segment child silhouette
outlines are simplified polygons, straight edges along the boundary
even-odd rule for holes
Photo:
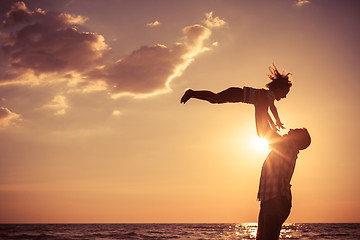
[[[258,102],[261,97],[265,96],[266,101],[265,102],[267,109],[271,108],[270,110],[275,119],[276,123],[274,123],[268,112],[267,114],[267,118],[272,128],[277,130],[284,129],[283,123],[281,121],[276,107],[274,103],[275,100],[279,101],[283,98],[285,98],[291,88],[292,84],[289,78],[290,73],[283,72],[281,73],[279,72],[274,64],[269,66],[270,73],[268,76],[271,81],[265,85],[269,89],[258,89],[250,87],[245,87],[241,88],[237,87],[231,87],[223,91],[216,93],[206,90],[194,91],[196,90],[189,89],[185,92],[181,99],[181,103],[186,103],[190,98],[194,98],[203,100],[207,101],[211,103],[216,103],[241,102],[254,105]]]

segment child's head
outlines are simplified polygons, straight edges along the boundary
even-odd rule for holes
[[[274,92],[276,101],[282,99],[280,98],[285,98],[290,89],[292,85],[292,83],[289,79],[289,75],[291,75],[291,73],[282,72],[282,73],[279,72],[274,64],[273,64],[269,66],[270,73],[268,76],[271,80],[272,81],[268,83],[267,82],[266,87],[273,92]]]

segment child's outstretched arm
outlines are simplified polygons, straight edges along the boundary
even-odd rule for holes
[[[269,106],[272,113],[276,121],[276,126],[278,129],[282,129],[286,128],[284,127],[282,122],[281,121],[279,116],[278,113],[277,109],[273,101]]]

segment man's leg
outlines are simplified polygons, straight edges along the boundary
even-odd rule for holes
[[[282,225],[285,221],[290,213],[291,203],[287,199],[281,198],[277,198],[270,200],[261,202],[261,208],[259,216],[258,231],[257,240],[277,240],[279,237]]]
[[[265,215],[264,227],[263,234],[263,240],[278,240],[280,235],[281,228],[283,223],[281,217],[277,214],[273,213],[269,213]]]
[[[264,211],[263,207],[260,207],[259,215],[258,220],[258,227],[257,231],[256,240],[261,240],[263,239],[264,225]]]

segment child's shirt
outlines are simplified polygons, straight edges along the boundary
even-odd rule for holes
[[[261,95],[265,95],[267,104],[270,105],[270,103],[273,103],[275,99],[271,93],[270,90],[262,89],[258,89],[250,87],[243,87],[243,102],[246,103],[251,104],[255,104],[258,100]]]

